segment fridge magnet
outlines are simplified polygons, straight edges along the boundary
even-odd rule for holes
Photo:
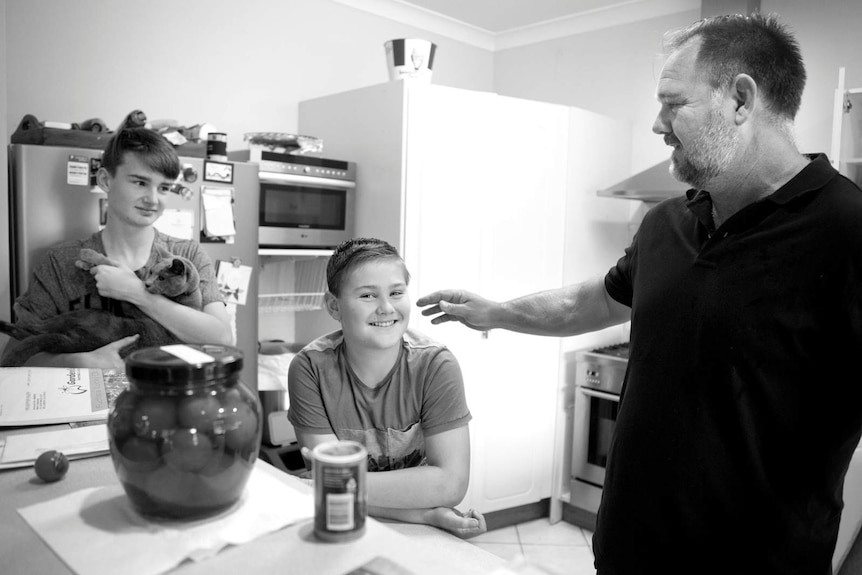
[[[97,178],[97,174],[101,166],[101,158],[90,158],[89,162],[90,166],[89,171],[89,185],[94,188],[98,188]]]
[[[202,212],[201,233],[201,241],[208,242],[218,242],[231,243],[236,233],[233,206],[234,189],[230,188],[201,187]]]
[[[208,160],[204,162],[204,181],[216,182],[220,183],[231,184],[233,183],[233,164],[225,162],[220,162]]]
[[[69,155],[66,167],[66,180],[68,185],[90,186],[90,166],[88,158],[74,155]]]
[[[245,305],[253,267],[239,264],[238,261],[232,262],[218,260],[216,265],[217,285],[224,302]]]
[[[194,238],[194,210],[188,209],[165,209],[159,219],[154,223],[154,227],[161,232],[174,237],[182,239],[190,240]]]

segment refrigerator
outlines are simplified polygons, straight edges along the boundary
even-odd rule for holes
[[[214,162],[198,157],[180,156],[184,174],[180,178],[183,193],[169,193],[164,196],[165,212],[156,224],[157,228],[170,235],[195,238],[222,272],[231,267],[242,271],[244,292],[241,298],[234,295],[228,306],[236,341],[244,356],[241,378],[251,389],[257,389],[257,306],[258,210],[259,184],[257,164],[241,162]],[[62,241],[87,236],[101,229],[107,196],[95,185],[95,173],[101,163],[101,149],[23,144],[8,145],[9,193],[8,204],[9,256],[9,301],[0,312],[2,319],[13,318],[11,305],[26,289],[33,270],[47,248]]]

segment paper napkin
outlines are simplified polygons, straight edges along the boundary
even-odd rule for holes
[[[152,522],[138,515],[119,484],[85,489],[45,502],[19,509],[19,513],[64,562],[79,575],[104,575],[117,573],[120,565],[123,575],[156,575],[172,569],[185,560],[201,561],[216,554],[227,545],[239,545],[296,522],[313,517],[314,511],[313,496],[305,491],[289,487],[262,467],[264,463],[258,461],[248,482],[242,500],[230,511],[212,518],[193,522]]]

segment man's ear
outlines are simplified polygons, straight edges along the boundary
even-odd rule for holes
[[[741,125],[750,119],[757,105],[758,88],[756,83],[752,77],[746,74],[738,74],[734,79],[732,87],[732,96],[735,102],[735,114],[734,119],[737,125]]]
[[[99,188],[106,193],[108,193],[110,188],[110,182],[111,176],[107,169],[103,167],[100,167],[97,172],[96,177],[96,181]]]
[[[326,309],[330,316],[336,321],[340,321],[340,311],[338,301],[336,297],[332,293],[327,291],[324,295],[324,301]]]

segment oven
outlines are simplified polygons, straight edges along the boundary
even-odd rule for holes
[[[599,506],[607,461],[619,407],[620,393],[628,361],[628,343],[623,343],[587,351],[578,352],[576,356],[570,487],[572,505],[595,514]]]
[[[259,244],[261,248],[332,248],[355,235],[355,211],[356,165],[352,162],[306,156],[263,152],[259,164],[260,195],[259,208]]]

